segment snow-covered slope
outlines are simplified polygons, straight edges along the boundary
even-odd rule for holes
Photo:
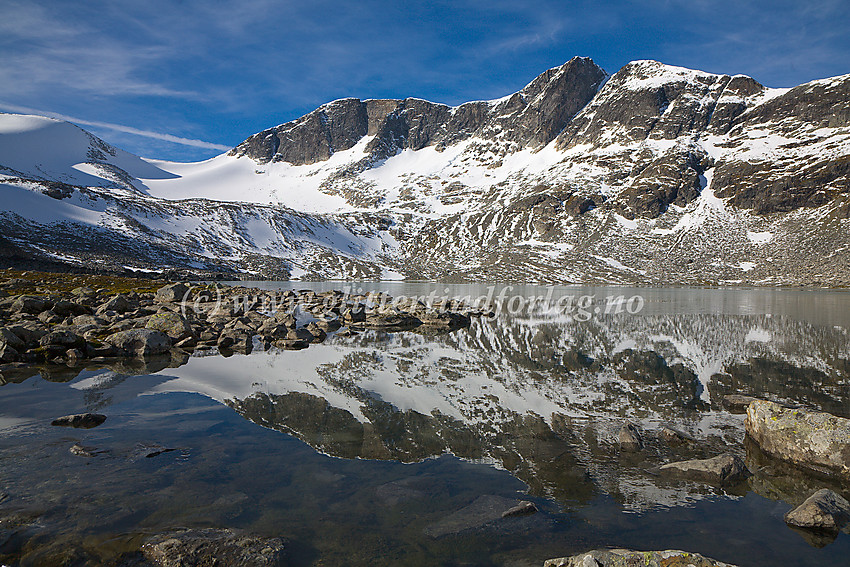
[[[648,61],[632,62],[610,77],[587,58],[575,58],[562,66],[546,71],[519,92],[503,98],[450,107],[419,100],[336,100],[297,120],[258,133],[224,155],[194,165],[144,160],[116,149],[72,125],[39,117],[0,115],[0,179],[6,222],[2,235],[23,250],[35,247],[60,259],[99,260],[148,269],[187,267],[202,271],[245,272],[268,277],[390,277],[585,282],[850,285],[850,75],[808,83],[792,89],[767,89],[749,77],[710,74]],[[71,226],[81,222],[96,229],[91,236]],[[52,196],[24,195],[20,189]]]

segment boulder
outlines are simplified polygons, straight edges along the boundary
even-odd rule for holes
[[[850,479],[850,419],[838,417],[827,413],[782,407],[778,404],[766,401],[753,401],[747,410],[746,427],[747,434],[766,453],[774,457],[817,472],[837,476],[846,480]]]
[[[194,567],[198,566],[259,567],[282,567],[285,563],[284,542],[277,538],[264,538],[245,534],[237,530],[208,528],[185,530],[159,535],[146,542],[142,547],[142,552],[147,560],[159,567]]]
[[[68,415],[54,419],[51,424],[53,426],[58,426],[79,428],[83,428],[87,429],[95,427],[101,424],[106,420],[106,416],[100,414],[86,413],[81,414]]]
[[[638,427],[631,423],[625,423],[620,430],[618,435],[619,445],[622,450],[630,452],[637,452],[642,450],[644,446],[642,435]]]
[[[784,519],[787,524],[794,527],[829,531],[836,532],[842,529],[846,524],[850,523],[850,503],[840,495],[828,489],[821,489],[814,493],[799,506],[785,514]]]
[[[22,295],[22,296],[17,297],[11,306],[11,311],[14,313],[26,313],[36,315],[51,308],[53,304],[51,301],[42,298],[31,296]]]
[[[294,328],[296,325],[296,319],[291,313],[283,311],[279,311],[275,313],[274,318],[277,322],[290,328]]]
[[[173,342],[178,342],[183,340],[192,336],[193,332],[192,328],[183,316],[178,313],[167,311],[151,315],[144,328],[161,331],[170,337]]]
[[[115,333],[105,338],[106,342],[120,349],[127,355],[134,356],[149,356],[168,352],[171,347],[171,342],[168,336],[160,331],[149,329],[132,329]]]
[[[324,341],[327,337],[327,333],[315,322],[311,322],[306,326],[306,330],[311,333],[313,337],[312,342],[316,343],[320,343]]]
[[[521,501],[517,505],[505,510],[502,514],[502,518],[515,517],[530,515],[536,513],[538,510],[535,504],[529,501]]]
[[[732,394],[723,396],[722,403],[723,407],[727,409],[730,413],[737,414],[742,414],[746,413],[750,403],[759,399],[750,396],[735,394]]]
[[[93,311],[89,307],[69,301],[64,300],[60,300],[53,305],[52,310],[57,314],[63,317],[89,314]]]
[[[686,567],[733,567],[735,566],[705,557],[699,554],[675,550],[655,551],[637,551],[622,549],[598,549],[572,556],[548,560],[544,563],[544,567],[673,567],[677,566]]]
[[[17,362],[20,358],[20,354],[18,350],[8,344],[0,344],[0,362],[4,363]]]
[[[427,310],[415,310],[415,317],[425,326],[440,329],[452,330],[470,326],[470,318],[466,315],[447,311]]]
[[[725,454],[713,458],[682,461],[670,463],[660,466],[659,471],[664,475],[722,485],[731,485],[745,480],[750,474],[743,460],[735,455]]]
[[[189,289],[184,283],[174,283],[165,286],[157,290],[154,300],[160,303],[181,302],[186,298],[189,291]]]
[[[23,350],[26,346],[25,342],[16,334],[8,328],[0,328],[0,346],[8,346],[16,350]]]
[[[40,323],[33,321],[21,321],[6,328],[16,335],[28,345],[36,345],[41,338],[48,332],[46,326]]]
[[[118,294],[111,298],[100,306],[97,311],[99,313],[105,313],[109,311],[113,311],[117,313],[124,313],[131,310],[131,306],[130,302],[126,296],[122,294]]]
[[[93,288],[87,287],[77,287],[72,290],[71,293],[73,296],[83,298],[93,298],[97,296],[97,292]]]
[[[44,347],[49,346],[60,346],[66,349],[83,349],[86,345],[85,339],[76,333],[69,330],[59,329],[51,332],[41,337],[39,344]]]

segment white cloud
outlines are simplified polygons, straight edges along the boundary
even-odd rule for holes
[[[186,138],[164,133],[155,132],[118,124],[82,119],[48,111],[19,106],[0,103],[0,108],[17,113],[35,114],[63,120],[80,125],[106,129],[187,146],[224,151],[232,149],[228,146],[201,140]]]

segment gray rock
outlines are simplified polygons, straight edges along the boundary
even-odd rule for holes
[[[157,290],[155,297],[155,301],[162,303],[175,302],[182,302],[189,292],[189,288],[183,283],[173,283],[165,286]]]
[[[100,451],[93,447],[88,446],[84,446],[78,443],[76,443],[70,447],[69,452],[73,455],[85,457],[93,457],[97,455]]]
[[[544,563],[544,567],[671,567],[679,566],[684,567],[733,567],[735,566],[708,558],[698,554],[675,550],[655,551],[637,551],[622,549],[599,549],[571,556],[548,560]]]
[[[24,349],[26,346],[25,342],[16,334],[7,328],[0,328],[0,346],[8,346],[18,350]]]
[[[669,444],[674,445],[688,444],[693,443],[696,441],[693,437],[686,433],[677,429],[670,427],[663,427],[659,433],[659,437]]]
[[[193,330],[185,318],[178,313],[167,311],[149,316],[145,328],[161,331],[169,336],[174,343],[193,336]]]
[[[850,503],[841,496],[828,489],[821,489],[814,493],[799,506],[785,514],[784,521],[791,526],[810,529],[817,529],[837,532],[850,522]]]
[[[726,454],[707,459],[691,460],[669,463],[661,466],[659,470],[662,474],[675,477],[723,485],[735,484],[746,479],[750,474],[743,460],[735,455]]]
[[[85,339],[79,335],[69,330],[59,329],[42,336],[38,343],[42,346],[50,346],[52,345],[64,347],[66,349],[84,349],[86,345]]]
[[[822,473],[830,474],[846,479],[850,479],[850,420],[822,412],[786,408],[772,402],[764,401],[756,401],[750,404],[747,414],[746,425],[747,434],[755,441],[764,452],[776,458]]]
[[[106,420],[106,416],[100,414],[84,413],[82,414],[76,414],[60,417],[52,421],[51,425],[55,426],[59,426],[90,429],[101,424]]]
[[[149,329],[132,329],[115,333],[109,336],[104,341],[120,349],[126,354],[132,356],[149,356],[168,352],[171,347],[171,342],[168,336],[160,331]]]
[[[27,313],[36,315],[51,308],[53,304],[52,302],[43,298],[21,295],[11,304],[11,311],[14,313]]]
[[[99,313],[105,313],[109,311],[113,311],[117,313],[124,313],[132,309],[130,302],[126,296],[122,294],[118,294],[110,299],[99,307],[97,311]]]
[[[313,338],[311,342],[317,343],[321,343],[327,338],[327,334],[325,330],[320,327],[316,322],[310,322],[306,327],[307,331],[312,334]]]
[[[631,423],[625,423],[619,431],[618,439],[620,448],[625,451],[632,452],[637,452],[642,450],[644,446],[642,435],[640,429],[635,425]]]
[[[20,355],[19,351],[8,344],[0,344],[0,362],[5,363],[15,362],[20,359]]]
[[[48,332],[46,326],[34,321],[23,321],[9,326],[6,328],[16,335],[29,346],[38,344],[38,341]]]
[[[758,398],[737,394],[732,394],[723,396],[722,404],[730,413],[739,414],[745,414],[751,402],[758,400]]]
[[[209,528],[179,531],[154,537],[142,546],[142,552],[147,559],[159,567],[282,567],[285,563],[285,551],[283,539],[275,538],[266,538],[249,535],[237,530]]]
[[[53,305],[52,310],[57,314],[63,317],[72,316],[77,316],[91,313],[92,311],[89,307],[80,304],[65,300],[60,300]]]
[[[535,504],[529,501],[521,501],[517,505],[510,508],[502,513],[503,518],[523,516],[530,515],[536,513],[538,510]]]

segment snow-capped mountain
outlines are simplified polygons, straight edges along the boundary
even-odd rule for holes
[[[815,81],[790,89],[768,89],[749,77],[710,74],[646,61],[631,62],[611,77],[588,58],[577,58],[545,72],[519,92],[497,100],[472,102],[453,107],[420,100],[335,100],[294,121],[255,134],[227,153],[201,163],[181,164],[136,158],[69,124],[39,117],[0,115],[0,181],[3,248],[14,263],[35,255],[42,260],[154,270],[177,268],[275,278],[424,278],[574,282],[848,285],[850,278],[850,75]]]

